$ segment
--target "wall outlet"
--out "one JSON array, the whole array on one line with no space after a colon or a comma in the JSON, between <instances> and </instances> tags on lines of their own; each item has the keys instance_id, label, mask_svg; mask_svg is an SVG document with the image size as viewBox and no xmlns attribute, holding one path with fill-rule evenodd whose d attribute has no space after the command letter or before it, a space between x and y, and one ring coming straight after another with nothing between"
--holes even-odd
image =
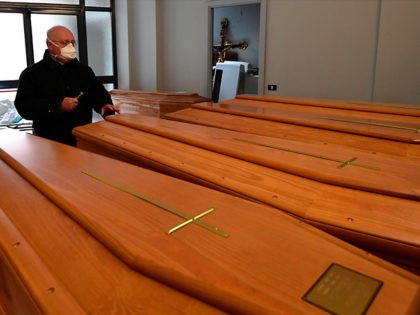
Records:
<instances>
[{"instance_id":1,"label":"wall outlet","mask_svg":"<svg viewBox=\"0 0 420 315\"><path fill-rule=\"evenodd\" d=\"M268 85L268 90L271 91L276 91L277 89L277 85L271 84Z\"/></svg>"}]
</instances>

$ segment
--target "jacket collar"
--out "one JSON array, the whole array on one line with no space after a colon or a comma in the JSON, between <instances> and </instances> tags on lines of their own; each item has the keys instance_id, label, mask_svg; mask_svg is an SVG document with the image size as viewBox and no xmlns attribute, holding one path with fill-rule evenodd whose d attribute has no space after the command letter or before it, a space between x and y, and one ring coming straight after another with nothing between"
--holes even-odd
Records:
<instances>
[{"instance_id":1,"label":"jacket collar","mask_svg":"<svg viewBox=\"0 0 420 315\"><path fill-rule=\"evenodd\" d=\"M50 68L54 68L62 66L71 66L75 65L79 62L77 58L65 64L61 63L53 58L52 58L48 49L46 49L43 56L43 60Z\"/></svg>"}]
</instances>

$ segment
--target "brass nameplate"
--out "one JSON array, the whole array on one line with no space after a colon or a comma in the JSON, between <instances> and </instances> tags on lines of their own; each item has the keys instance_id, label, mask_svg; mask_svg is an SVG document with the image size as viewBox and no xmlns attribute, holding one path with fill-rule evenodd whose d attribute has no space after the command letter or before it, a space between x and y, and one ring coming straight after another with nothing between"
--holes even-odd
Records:
<instances>
[{"instance_id":1,"label":"brass nameplate","mask_svg":"<svg viewBox=\"0 0 420 315\"><path fill-rule=\"evenodd\" d=\"M367 310L382 286L383 282L335 263L332 263L324 273L302 298L304 300L333 314L348 315L353 315L364 314Z\"/></svg>"}]
</instances>

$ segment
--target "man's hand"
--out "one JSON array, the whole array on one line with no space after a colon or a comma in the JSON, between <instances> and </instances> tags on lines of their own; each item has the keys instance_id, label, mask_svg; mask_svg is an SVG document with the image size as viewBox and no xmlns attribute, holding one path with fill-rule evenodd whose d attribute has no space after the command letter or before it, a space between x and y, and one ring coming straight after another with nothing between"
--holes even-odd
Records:
<instances>
[{"instance_id":1,"label":"man's hand","mask_svg":"<svg viewBox=\"0 0 420 315\"><path fill-rule=\"evenodd\" d=\"M62 102L60 106L60 109L65 112L69 112L74 110L78 105L79 100L78 99L78 98L65 97Z\"/></svg>"},{"instance_id":2,"label":"man's hand","mask_svg":"<svg viewBox=\"0 0 420 315\"><path fill-rule=\"evenodd\" d=\"M105 104L101 109L101 116L103 116L107 114L110 115L108 114L120 113L120 109L115 106L110 104Z\"/></svg>"}]
</instances>

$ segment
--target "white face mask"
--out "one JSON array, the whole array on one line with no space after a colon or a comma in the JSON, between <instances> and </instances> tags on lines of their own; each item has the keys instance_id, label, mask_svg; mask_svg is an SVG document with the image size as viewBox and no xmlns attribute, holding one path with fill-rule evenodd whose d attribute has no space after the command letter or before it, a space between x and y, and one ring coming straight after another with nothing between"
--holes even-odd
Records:
<instances>
[{"instance_id":1,"label":"white face mask","mask_svg":"<svg viewBox=\"0 0 420 315\"><path fill-rule=\"evenodd\" d=\"M60 57L65 61L70 61L74 59L75 59L77 53L75 48L72 43L67 44L65 47L61 48L55 43L49 39L48 40L48 41L58 48L60 48Z\"/></svg>"}]
</instances>

